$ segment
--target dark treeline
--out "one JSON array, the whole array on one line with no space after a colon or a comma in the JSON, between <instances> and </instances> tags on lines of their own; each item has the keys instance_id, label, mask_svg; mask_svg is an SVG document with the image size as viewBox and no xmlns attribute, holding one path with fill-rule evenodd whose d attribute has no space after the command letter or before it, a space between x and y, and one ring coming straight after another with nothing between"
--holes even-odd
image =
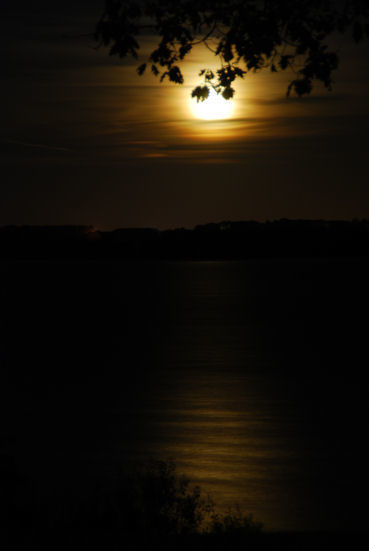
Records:
<instances>
[{"instance_id":1,"label":"dark treeline","mask_svg":"<svg viewBox=\"0 0 369 551\"><path fill-rule=\"evenodd\" d=\"M37 491L24 476L10 482L11 490L5 503L3 490L0 502L2 518L6 520L2 533L6 530L8 541L21 549L28 548L44 549L51 545L53 549L61 549L98 544L108 549L123 549L127 543L132 550L169 549L204 549L225 548L225 540L251 542L262 534L262 525L244 514L236 507L223 514L217 513L211 497L204 495L198 486L193 486L185 476L177 474L173 461L148 461L147 463L130 467L118 478L111 480L104 478L91 480L80 489L81 482L76 480L68 484L55 495L37 495Z\"/></svg>"},{"instance_id":2,"label":"dark treeline","mask_svg":"<svg viewBox=\"0 0 369 551\"><path fill-rule=\"evenodd\" d=\"M175 550L182 551L223 551L235 548L254 550L269 549L275 551L302 550L335 548L340 544L347 548L356 547L359 542L359 535L351 533L306 532L264 532L262 524L254 520L252 515L244 515L236 505L223 513L217 512L210 496L204 495L199 486L193 486L185 476L177 474L173 461L149 461L144 465L138 465L113 481L96 479L81 492L77 490L78 480L66 486L63 491L48 497L38 495L30 480L20 477L7 478L0 500L2 528L0 539L2 549L11 550L29 549L41 551L52 548L58 550L95 547L113 550L129 549L133 551Z\"/></svg>"},{"instance_id":3,"label":"dark treeline","mask_svg":"<svg viewBox=\"0 0 369 551\"><path fill-rule=\"evenodd\" d=\"M90 226L8 226L0 228L0 258L89 258L201 260L234 260L263 257L292 257L369 256L369 220L338 221L281 219L276 221L259 222L253 221L211 223L197 226L193 229L180 228L161 231L150 228L124 228L111 231L99 231Z\"/></svg>"}]
</instances>

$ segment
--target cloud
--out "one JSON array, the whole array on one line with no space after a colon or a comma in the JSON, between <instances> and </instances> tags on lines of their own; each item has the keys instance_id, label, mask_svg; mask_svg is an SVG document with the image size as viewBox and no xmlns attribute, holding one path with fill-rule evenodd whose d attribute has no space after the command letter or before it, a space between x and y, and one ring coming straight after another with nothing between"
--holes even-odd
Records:
<instances>
[{"instance_id":1,"label":"cloud","mask_svg":"<svg viewBox=\"0 0 369 551\"><path fill-rule=\"evenodd\" d=\"M332 94L328 93L320 95L317 94L300 98L292 96L288 97L286 96L282 96L271 98L263 98L251 97L247 102L258 105L272 106L277 105L300 104L300 105L313 104L322 104L336 102L343 102L351 99L353 97L348 94Z\"/></svg>"},{"instance_id":2,"label":"cloud","mask_svg":"<svg viewBox=\"0 0 369 551\"><path fill-rule=\"evenodd\" d=\"M44 144L37 143L27 142L16 140L7 139L2 142L4 144L9 144L27 148L38 149L43 149L48 151L67 152L72 151L68 148L63 147Z\"/></svg>"}]
</instances>

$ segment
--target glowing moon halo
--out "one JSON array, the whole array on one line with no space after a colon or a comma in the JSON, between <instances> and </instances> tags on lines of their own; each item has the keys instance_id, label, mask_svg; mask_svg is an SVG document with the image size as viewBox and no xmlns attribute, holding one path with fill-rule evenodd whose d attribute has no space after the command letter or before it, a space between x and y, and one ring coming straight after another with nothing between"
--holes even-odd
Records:
<instances>
[{"instance_id":1,"label":"glowing moon halo","mask_svg":"<svg viewBox=\"0 0 369 551\"><path fill-rule=\"evenodd\" d=\"M198 101L195 99L191 99L191 108L194 116L197 118L210 121L211 120L216 120L227 119L231 117L233 113L234 107L233 101L224 99L221 94L217 94L213 88L210 88L208 98L204 101Z\"/></svg>"}]
</instances>

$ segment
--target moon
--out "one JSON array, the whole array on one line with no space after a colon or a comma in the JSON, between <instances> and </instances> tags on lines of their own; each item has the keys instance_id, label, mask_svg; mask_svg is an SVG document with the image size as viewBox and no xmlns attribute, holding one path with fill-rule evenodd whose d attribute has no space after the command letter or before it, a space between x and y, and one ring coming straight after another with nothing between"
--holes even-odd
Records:
<instances>
[{"instance_id":1,"label":"moon","mask_svg":"<svg viewBox=\"0 0 369 551\"><path fill-rule=\"evenodd\" d=\"M191 99L191 109L194 116L199 119L206 120L215 120L228 119L232 117L234 106L233 101L224 99L221 94L217 94L213 88L210 88L208 97L205 101L199 102L195 99Z\"/></svg>"}]
</instances>

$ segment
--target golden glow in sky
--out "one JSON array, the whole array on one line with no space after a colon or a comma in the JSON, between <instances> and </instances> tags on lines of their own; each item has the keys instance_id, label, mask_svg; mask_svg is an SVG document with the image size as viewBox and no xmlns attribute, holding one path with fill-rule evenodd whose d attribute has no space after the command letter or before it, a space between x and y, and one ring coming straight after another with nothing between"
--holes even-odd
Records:
<instances>
[{"instance_id":1,"label":"golden glow in sky","mask_svg":"<svg viewBox=\"0 0 369 551\"><path fill-rule=\"evenodd\" d=\"M228 119L232 117L234 109L234 104L232 100L225 100L221 95L216 93L214 89L210 88L208 100L197 102L196 98L191 98L191 102L190 105L192 113L196 118L206 120L215 120Z\"/></svg>"}]
</instances>

